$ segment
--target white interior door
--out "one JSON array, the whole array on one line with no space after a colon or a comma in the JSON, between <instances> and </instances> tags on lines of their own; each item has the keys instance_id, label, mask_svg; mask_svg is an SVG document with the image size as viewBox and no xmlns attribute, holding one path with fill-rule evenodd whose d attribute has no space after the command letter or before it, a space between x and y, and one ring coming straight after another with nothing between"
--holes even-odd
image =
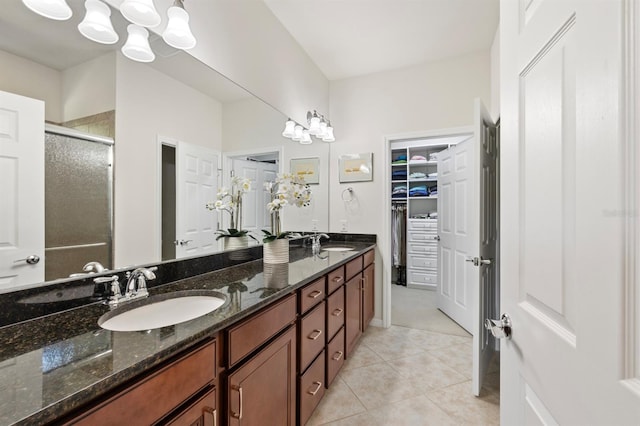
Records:
<instances>
[{"instance_id":1,"label":"white interior door","mask_svg":"<svg viewBox=\"0 0 640 426\"><path fill-rule=\"evenodd\" d=\"M629 239L638 221L637 210L628 210L627 201L637 199L638 177L625 181L626 167L637 167L637 158L627 162L629 149L636 142L625 136L625 96L629 89L624 84L624 36L638 33L637 3L619 0L601 1L536 1L501 1L501 162L501 242L501 310L512 318L512 339L501 339L501 423L507 425L640 425L640 325L638 318L637 240ZM626 76L638 82L637 67ZM636 28L623 28L634 23Z\"/></svg>"},{"instance_id":2,"label":"white interior door","mask_svg":"<svg viewBox=\"0 0 640 426\"><path fill-rule=\"evenodd\" d=\"M178 141L176 151L176 258L203 254L217 250L218 245L216 241L217 220L218 214L205 208L206 203L215 200L217 189L219 155L215 150Z\"/></svg>"},{"instance_id":3,"label":"white interior door","mask_svg":"<svg viewBox=\"0 0 640 426\"><path fill-rule=\"evenodd\" d=\"M5 92L0 92L0 201L0 269L0 291L25 284L44 282L44 102Z\"/></svg>"},{"instance_id":4,"label":"white interior door","mask_svg":"<svg viewBox=\"0 0 640 426\"><path fill-rule=\"evenodd\" d=\"M439 282L436 299L438 308L450 317L471 334L473 334L473 319L477 284L479 280L479 271L468 259L478 255L479 228L477 183L476 142L471 139L452 146L438 155L438 234L440 238L439 254L438 258Z\"/></svg>"},{"instance_id":5,"label":"white interior door","mask_svg":"<svg viewBox=\"0 0 640 426\"><path fill-rule=\"evenodd\" d=\"M243 229L251 231L256 235L261 235L260 229L268 229L270 226L270 221L266 206L268 202L269 193L264 190L264 183L270 181L274 181L278 170L278 164L237 159L232 159L232 169L236 176L246 177L252 180L251 191L246 194L243 198Z\"/></svg>"}]
</instances>

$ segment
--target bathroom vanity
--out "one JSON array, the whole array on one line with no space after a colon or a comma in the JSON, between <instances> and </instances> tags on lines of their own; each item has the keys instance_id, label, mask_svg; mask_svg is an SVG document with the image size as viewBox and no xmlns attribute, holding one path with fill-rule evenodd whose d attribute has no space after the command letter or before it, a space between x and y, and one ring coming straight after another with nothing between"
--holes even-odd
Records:
<instances>
[{"instance_id":1,"label":"bathroom vanity","mask_svg":"<svg viewBox=\"0 0 640 426\"><path fill-rule=\"evenodd\" d=\"M0 424L176 424L233 425L270 424L305 424L373 316L374 238L350 242L351 251L322 251L315 256L309 247L291 247L289 264L265 266L260 258L187 278L149 287L150 296L168 295L178 291L210 291L227 296L225 304L211 313L177 325L142 331L118 332L101 329L97 324L98 318L110 309L103 302L95 302L0 328ZM217 256L237 256L239 252L230 251Z\"/></svg>"}]
</instances>

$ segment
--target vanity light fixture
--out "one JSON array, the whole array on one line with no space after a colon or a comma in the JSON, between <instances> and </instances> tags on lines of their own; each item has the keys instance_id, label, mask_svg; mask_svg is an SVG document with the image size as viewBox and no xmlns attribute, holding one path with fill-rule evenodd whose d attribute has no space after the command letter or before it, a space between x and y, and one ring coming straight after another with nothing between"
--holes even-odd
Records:
<instances>
[{"instance_id":1,"label":"vanity light fixture","mask_svg":"<svg viewBox=\"0 0 640 426\"><path fill-rule=\"evenodd\" d=\"M307 121L310 127L307 129L290 118L288 118L285 124L285 128L282 133L283 138L284 137L290 138L295 141L298 141L302 144L311 144L313 141L312 136L325 142L334 142L335 138L330 121L320 114L316 110L310 111L307 112Z\"/></svg>"},{"instance_id":2,"label":"vanity light fixture","mask_svg":"<svg viewBox=\"0 0 640 426\"><path fill-rule=\"evenodd\" d=\"M104 44L112 44L117 42L119 38L113 27L110 19L111 9L100 0L85 0L86 14L82 22L78 25L78 29L82 35L92 41Z\"/></svg>"},{"instance_id":3,"label":"vanity light fixture","mask_svg":"<svg viewBox=\"0 0 640 426\"><path fill-rule=\"evenodd\" d=\"M292 140L297 141L301 141L303 136L303 127L300 125L295 125L294 130L294 135L292 136Z\"/></svg>"},{"instance_id":4,"label":"vanity light fixture","mask_svg":"<svg viewBox=\"0 0 640 426\"><path fill-rule=\"evenodd\" d=\"M335 140L333 129L330 122L328 122L326 127L326 131L321 139L325 142L334 142Z\"/></svg>"},{"instance_id":5,"label":"vanity light fixture","mask_svg":"<svg viewBox=\"0 0 640 426\"><path fill-rule=\"evenodd\" d=\"M312 140L310 136L309 130L304 129L302 132L302 139L300 140L300 144L304 144L304 145L313 143L312 142Z\"/></svg>"},{"instance_id":6,"label":"vanity light fixture","mask_svg":"<svg viewBox=\"0 0 640 426\"><path fill-rule=\"evenodd\" d=\"M285 128L282 134L282 136L289 138L291 138L294 136L295 128L295 122L289 118L288 118L285 124Z\"/></svg>"},{"instance_id":7,"label":"vanity light fixture","mask_svg":"<svg viewBox=\"0 0 640 426\"><path fill-rule=\"evenodd\" d=\"M178 49L192 49L196 44L196 40L191 31L189 25L189 15L184 8L183 0L175 0L173 5L167 10L168 19L168 23L166 28L162 35L165 42L171 46Z\"/></svg>"},{"instance_id":8,"label":"vanity light fixture","mask_svg":"<svg viewBox=\"0 0 640 426\"><path fill-rule=\"evenodd\" d=\"M124 17L132 23L144 27L155 27L161 23L161 18L156 9L152 0L124 0L120 6L120 11Z\"/></svg>"},{"instance_id":9,"label":"vanity light fixture","mask_svg":"<svg viewBox=\"0 0 640 426\"><path fill-rule=\"evenodd\" d=\"M149 33L145 28L131 23L127 28L128 36L126 43L121 49L122 53L128 58L140 62L151 62L155 59L155 55L151 49L148 40Z\"/></svg>"},{"instance_id":10,"label":"vanity light fixture","mask_svg":"<svg viewBox=\"0 0 640 426\"><path fill-rule=\"evenodd\" d=\"M22 0L23 4L32 11L44 17L55 20L65 20L70 19L73 13L71 9L68 5L65 0Z\"/></svg>"},{"instance_id":11,"label":"vanity light fixture","mask_svg":"<svg viewBox=\"0 0 640 426\"><path fill-rule=\"evenodd\" d=\"M309 112L307 117L309 124L309 134L315 136L317 136L320 130L320 118L317 113L318 112L314 110L310 117L309 116Z\"/></svg>"}]
</instances>

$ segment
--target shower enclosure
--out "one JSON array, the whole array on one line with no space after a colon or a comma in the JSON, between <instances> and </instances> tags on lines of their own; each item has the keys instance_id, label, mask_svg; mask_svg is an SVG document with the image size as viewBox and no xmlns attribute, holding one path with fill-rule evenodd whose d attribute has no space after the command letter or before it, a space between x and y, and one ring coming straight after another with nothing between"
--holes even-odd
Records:
<instances>
[{"instance_id":1,"label":"shower enclosure","mask_svg":"<svg viewBox=\"0 0 640 426\"><path fill-rule=\"evenodd\" d=\"M45 281L62 278L74 273L80 273L84 265L91 261L98 261L106 268L111 269L113 260L113 211L112 207L113 185L113 139L106 137L93 135L60 126L46 125L45 130Z\"/></svg>"}]
</instances>

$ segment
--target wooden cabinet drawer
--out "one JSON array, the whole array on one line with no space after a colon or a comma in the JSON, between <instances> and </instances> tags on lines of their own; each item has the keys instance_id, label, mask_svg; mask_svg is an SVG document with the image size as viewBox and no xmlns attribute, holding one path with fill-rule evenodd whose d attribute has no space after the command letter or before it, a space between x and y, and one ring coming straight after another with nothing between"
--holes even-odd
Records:
<instances>
[{"instance_id":1,"label":"wooden cabinet drawer","mask_svg":"<svg viewBox=\"0 0 640 426\"><path fill-rule=\"evenodd\" d=\"M412 255L408 256L408 267L410 268L433 269L437 269L437 259L431 257Z\"/></svg>"},{"instance_id":2,"label":"wooden cabinet drawer","mask_svg":"<svg viewBox=\"0 0 640 426\"><path fill-rule=\"evenodd\" d=\"M424 284L428 284L437 285L437 274L434 272L425 272L409 271L408 274L409 275L408 280L409 283Z\"/></svg>"},{"instance_id":3,"label":"wooden cabinet drawer","mask_svg":"<svg viewBox=\"0 0 640 426\"><path fill-rule=\"evenodd\" d=\"M436 240L431 240L434 242L410 243L408 245L408 253L414 253L428 255L437 256L437 245Z\"/></svg>"},{"instance_id":4,"label":"wooden cabinet drawer","mask_svg":"<svg viewBox=\"0 0 640 426\"><path fill-rule=\"evenodd\" d=\"M362 271L363 267L363 256L359 256L359 257L350 261L346 264L346 280L349 280Z\"/></svg>"},{"instance_id":5,"label":"wooden cabinet drawer","mask_svg":"<svg viewBox=\"0 0 640 426\"><path fill-rule=\"evenodd\" d=\"M323 348L325 344L325 302L323 301L300 320L300 348L299 371L303 372L316 356Z\"/></svg>"},{"instance_id":6,"label":"wooden cabinet drawer","mask_svg":"<svg viewBox=\"0 0 640 426\"><path fill-rule=\"evenodd\" d=\"M363 268L375 262L375 250L370 250L363 255L364 262L363 263Z\"/></svg>"},{"instance_id":7,"label":"wooden cabinet drawer","mask_svg":"<svg viewBox=\"0 0 640 426\"><path fill-rule=\"evenodd\" d=\"M70 424L85 425L89 426L100 425L131 424L134 419L137 424L152 424L214 381L216 372L216 342L214 341L193 351L138 382L71 421Z\"/></svg>"},{"instance_id":8,"label":"wooden cabinet drawer","mask_svg":"<svg viewBox=\"0 0 640 426\"><path fill-rule=\"evenodd\" d=\"M299 300L300 306L300 313L303 314L323 300L325 295L325 277L323 277L307 285L300 290L300 296Z\"/></svg>"},{"instance_id":9,"label":"wooden cabinet drawer","mask_svg":"<svg viewBox=\"0 0 640 426\"><path fill-rule=\"evenodd\" d=\"M325 386L324 382L325 376L325 352L323 351L317 358L306 372L300 377L299 394L299 414L300 418L299 424L304 425L310 417L312 413L324 395Z\"/></svg>"},{"instance_id":10,"label":"wooden cabinet drawer","mask_svg":"<svg viewBox=\"0 0 640 426\"><path fill-rule=\"evenodd\" d=\"M248 319L235 326L231 327L227 332L228 360L229 366L232 366L280 331L295 321L296 315L296 295L292 294L281 301L277 302L273 305L258 313L253 315Z\"/></svg>"},{"instance_id":11,"label":"wooden cabinet drawer","mask_svg":"<svg viewBox=\"0 0 640 426\"><path fill-rule=\"evenodd\" d=\"M341 286L346 282L345 277L345 266L343 265L329 273L327 276L327 294L330 294Z\"/></svg>"},{"instance_id":12,"label":"wooden cabinet drawer","mask_svg":"<svg viewBox=\"0 0 640 426\"><path fill-rule=\"evenodd\" d=\"M341 328L334 338L327 344L326 361L326 387L328 388L332 383L344 363L344 345L345 341L344 336L344 328Z\"/></svg>"},{"instance_id":13,"label":"wooden cabinet drawer","mask_svg":"<svg viewBox=\"0 0 640 426\"><path fill-rule=\"evenodd\" d=\"M437 229L437 220L409 220L408 223L408 229L411 230L432 230Z\"/></svg>"},{"instance_id":14,"label":"wooden cabinet drawer","mask_svg":"<svg viewBox=\"0 0 640 426\"><path fill-rule=\"evenodd\" d=\"M183 426L206 425L217 425L219 420L217 408L217 399L216 388L212 388L196 401L171 419L167 421L163 421L158 424L165 424L169 426Z\"/></svg>"},{"instance_id":15,"label":"wooden cabinet drawer","mask_svg":"<svg viewBox=\"0 0 640 426\"><path fill-rule=\"evenodd\" d=\"M345 316L344 311L345 308L344 303L344 290L342 289L332 294L327 300L327 341L331 339L335 334L344 324L344 320Z\"/></svg>"}]
</instances>

